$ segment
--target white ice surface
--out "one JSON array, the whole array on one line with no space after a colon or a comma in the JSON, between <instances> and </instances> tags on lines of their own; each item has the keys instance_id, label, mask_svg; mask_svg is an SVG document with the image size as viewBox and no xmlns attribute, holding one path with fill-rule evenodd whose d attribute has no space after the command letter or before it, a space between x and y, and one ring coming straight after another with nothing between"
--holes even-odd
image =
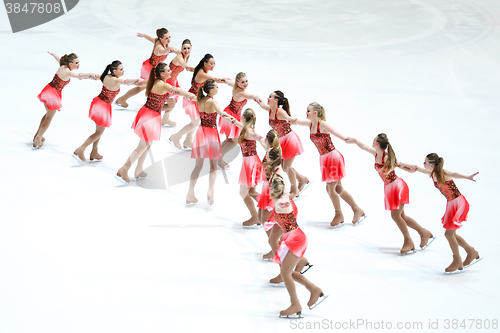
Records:
<instances>
[{"instance_id":1,"label":"white ice surface","mask_svg":"<svg viewBox=\"0 0 500 333\"><path fill-rule=\"evenodd\" d=\"M164 139L180 128L164 129L161 142L155 142L146 164L151 176L140 185L123 186L112 177L139 142L129 125L146 99L142 94L131 98L129 110L114 109L112 128L107 129L100 143L102 163L80 166L70 155L92 132L95 124L87 118L90 102L101 90L100 82L73 79L63 92L63 110L56 115L41 150L32 151L30 143L45 109L35 97L52 78L58 66L46 52L79 54L82 72L101 72L108 63L116 59L123 61L127 77L138 77L141 63L150 56L152 44L135 36L136 31L153 35L157 27L169 28L177 48L185 37L193 42L192 66L208 52L216 58L215 77L233 77L240 71L246 72L250 82L249 91L264 97L278 88L290 98L292 114L304 118L307 104L315 100L326 107L328 121L341 132L369 143L380 132L387 133L400 160L420 164L427 153L436 152L445 158L445 168L466 174L478 171L477 183L459 179L456 183L471 205L470 215L459 233L486 259L461 275L445 276L442 271L453 259L440 222L446 201L426 176L398 171L411 188L411 201L405 212L439 237L427 250L405 258L398 255L403 237L383 207L383 185L373 168L373 157L336 139L334 143L345 157L348 176L342 182L369 216L359 227L328 228L334 212L319 175L318 154L305 128L295 127L307 152L295 160L294 167L315 182L297 203L299 211L298 221L310 240L306 255L314 266L306 275L331 296L313 312L305 308L309 295L303 286L296 286L305 316L300 325L332 324L366 319L374 323L422 322L422 329L405 331L428 332L429 321L439 321L439 331L445 331L445 320L500 319L499 263L497 198L500 85L500 3L496 0L459 0L205 1L82 0L72 11L56 20L24 32L11 34L6 12L0 10L0 92L2 105L0 131L1 218L0 229L0 333L200 332L295 332L294 323L276 316L290 304L286 289L267 287L267 281L278 273L278 265L258 259L269 249L263 230L243 230L240 223L250 216L239 196L238 178L241 156L232 161L227 184L219 171L213 209L206 204L207 176L200 179L195 191L201 203L187 210L184 206L188 183L165 187L163 171L174 152ZM269 128L265 112L249 101L258 114L257 132L265 134ZM231 88L222 85L217 99L223 108L230 102ZM178 104L171 117L182 127L189 119ZM181 87L189 88L190 74L184 72L179 75ZM180 159L189 175L192 166L186 152ZM342 204L347 224L353 218L348 206ZM417 233L410 231L416 245L420 242Z\"/></svg>"}]
</instances>

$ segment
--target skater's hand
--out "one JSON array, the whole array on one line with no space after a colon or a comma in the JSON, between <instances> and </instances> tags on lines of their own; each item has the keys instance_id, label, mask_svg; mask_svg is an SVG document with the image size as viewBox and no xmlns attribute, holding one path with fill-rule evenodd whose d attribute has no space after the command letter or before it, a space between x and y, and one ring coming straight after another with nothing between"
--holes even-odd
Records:
<instances>
[{"instance_id":1,"label":"skater's hand","mask_svg":"<svg viewBox=\"0 0 500 333\"><path fill-rule=\"evenodd\" d=\"M294 124L296 124L298 119L296 118L291 118L287 119L288 122L293 125Z\"/></svg>"},{"instance_id":2,"label":"skater's hand","mask_svg":"<svg viewBox=\"0 0 500 333\"><path fill-rule=\"evenodd\" d=\"M262 103L262 99L258 96L255 96L254 101L258 103Z\"/></svg>"},{"instance_id":3,"label":"skater's hand","mask_svg":"<svg viewBox=\"0 0 500 333\"><path fill-rule=\"evenodd\" d=\"M144 38L145 38L145 34L141 33L137 33L137 37Z\"/></svg>"},{"instance_id":4,"label":"skater's hand","mask_svg":"<svg viewBox=\"0 0 500 333\"><path fill-rule=\"evenodd\" d=\"M357 139L348 137L346 137L345 142L349 144L353 144L357 142Z\"/></svg>"},{"instance_id":5,"label":"skater's hand","mask_svg":"<svg viewBox=\"0 0 500 333\"><path fill-rule=\"evenodd\" d=\"M196 99L196 95L192 94L194 93L189 93L188 96L189 96L188 99L191 100L195 100Z\"/></svg>"},{"instance_id":6,"label":"skater's hand","mask_svg":"<svg viewBox=\"0 0 500 333\"><path fill-rule=\"evenodd\" d=\"M100 79L100 75L98 74L94 74L96 73L92 74L92 76L91 76L93 80L99 80Z\"/></svg>"},{"instance_id":7,"label":"skater's hand","mask_svg":"<svg viewBox=\"0 0 500 333\"><path fill-rule=\"evenodd\" d=\"M470 180L476 182L476 180L472 178L475 176L480 172L477 172L465 178Z\"/></svg>"}]
</instances>

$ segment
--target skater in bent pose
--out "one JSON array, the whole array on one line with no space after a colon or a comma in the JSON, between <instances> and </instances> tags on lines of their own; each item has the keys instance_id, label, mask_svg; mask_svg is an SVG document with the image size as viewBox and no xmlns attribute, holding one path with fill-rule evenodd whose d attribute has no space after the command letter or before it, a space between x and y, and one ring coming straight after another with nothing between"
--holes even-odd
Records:
<instances>
[{"instance_id":1,"label":"skater in bent pose","mask_svg":"<svg viewBox=\"0 0 500 333\"><path fill-rule=\"evenodd\" d=\"M347 203L349 204L354 214L352 222L354 224L360 223L366 216L363 210L358 206L353 198L343 187L341 181L345 176L345 170L344 157L334 146L332 142L330 133L345 141L346 137L339 132L328 123L327 124L325 110L320 104L313 102L308 105L306 112L307 120L291 120L291 124L296 124L309 127L310 131L310 140L314 143L320 154L320 165L322 177L322 182L326 182L326 190L333 204L335 211L335 215L330 224L332 228L341 227L344 222L344 217L341 208L339 196Z\"/></svg>"},{"instance_id":2,"label":"skater in bent pose","mask_svg":"<svg viewBox=\"0 0 500 333\"><path fill-rule=\"evenodd\" d=\"M98 96L94 98L91 104L89 112L89 117L95 122L96 126L95 133L90 136L83 144L74 151L74 155L82 162L86 161L84 154L86 148L91 144L94 144L90 156L90 161L101 161L104 157L98 153L98 144L102 135L103 135L105 128L110 127L112 122L112 108L111 104L116 96L120 91L120 85L135 85L139 86L143 84L143 79L124 79L120 78L124 75L124 68L121 62L116 60L107 66L100 78L103 83L102 91Z\"/></svg>"},{"instance_id":3,"label":"skater in bent pose","mask_svg":"<svg viewBox=\"0 0 500 333\"><path fill-rule=\"evenodd\" d=\"M373 141L372 148L354 138L346 138L346 143L355 144L375 157L375 169L384 182L385 205L385 209L391 211L391 216L394 221L402 233L404 238L404 244L400 251L402 255L415 253L415 247L412 239L409 234L408 227L412 228L418 232L421 239L420 246L423 251L434 239L432 233L428 230L422 227L413 219L405 214L404 209L404 205L409 203L409 188L402 178L397 177L394 170L399 164L393 149L386 134L381 132Z\"/></svg>"},{"instance_id":4,"label":"skater in bent pose","mask_svg":"<svg viewBox=\"0 0 500 333\"><path fill-rule=\"evenodd\" d=\"M308 244L307 238L298 225L296 219L291 203L289 194L283 192L285 185L283 179L276 177L272 180L271 187L271 197L274 201L274 216L277 224L282 229L284 233L278 246L273 245L273 250L274 256L272 260L280 265L281 269L281 275L290 297L291 305L287 309L280 311L280 317L285 318L296 318L301 316L302 307L298 298L294 281L304 285L309 291L311 295L307 304L311 310L321 303L327 297L320 288L308 280L305 276L294 270L305 252Z\"/></svg>"},{"instance_id":5,"label":"skater in bent pose","mask_svg":"<svg viewBox=\"0 0 500 333\"><path fill-rule=\"evenodd\" d=\"M469 209L469 204L465 197L461 194L454 182L452 178L463 179L467 179L475 182L474 178L478 172L468 176L453 172L444 169L444 159L435 153L431 153L426 156L424 163L424 168L416 166L404 165L411 168L413 172L418 171L429 175L433 181L435 186L445 197L447 201L445 213L442 219L443 228L446 229L445 234L453 254L453 262L445 269L445 273L451 273L462 270L482 259L477 251L455 232L462 226L462 222L466 221ZM467 254L466 259L462 262L458 247L463 247Z\"/></svg>"},{"instance_id":6,"label":"skater in bent pose","mask_svg":"<svg viewBox=\"0 0 500 333\"><path fill-rule=\"evenodd\" d=\"M56 111L60 111L62 104L61 102L62 98L62 89L69 83L71 78L98 80L99 76L98 74L90 73L76 73L73 71L79 69L80 63L78 56L74 53L60 57L54 53L48 52L51 56L53 56L60 66L51 82L45 86L41 93L37 96L40 101L43 102L47 113L42 118L39 127L33 139L33 148L40 148L43 144L45 140L43 136L49 127Z\"/></svg>"}]
</instances>

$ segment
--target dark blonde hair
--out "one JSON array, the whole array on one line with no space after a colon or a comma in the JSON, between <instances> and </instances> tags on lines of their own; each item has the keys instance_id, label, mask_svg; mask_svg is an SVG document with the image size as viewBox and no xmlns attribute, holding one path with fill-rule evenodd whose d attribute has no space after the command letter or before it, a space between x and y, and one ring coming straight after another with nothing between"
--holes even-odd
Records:
<instances>
[{"instance_id":1,"label":"dark blonde hair","mask_svg":"<svg viewBox=\"0 0 500 333\"><path fill-rule=\"evenodd\" d=\"M74 60L78 58L78 57L75 53L68 54L66 54L60 58L60 62L59 60L60 66L66 65L65 66L69 67L69 64L73 62Z\"/></svg>"},{"instance_id":2,"label":"dark blonde hair","mask_svg":"<svg viewBox=\"0 0 500 333\"><path fill-rule=\"evenodd\" d=\"M233 89L233 93L238 87L237 82L241 80L242 78L246 77L246 74L244 72L240 72L236 75L234 84Z\"/></svg>"},{"instance_id":3,"label":"dark blonde hair","mask_svg":"<svg viewBox=\"0 0 500 333\"><path fill-rule=\"evenodd\" d=\"M279 198L283 195L285 187L285 184L283 179L279 177L274 177L270 186L270 195L271 199L275 200Z\"/></svg>"},{"instance_id":4,"label":"dark blonde hair","mask_svg":"<svg viewBox=\"0 0 500 333\"><path fill-rule=\"evenodd\" d=\"M146 93L145 91L146 97L150 93L154 84L157 79L160 79L161 73L165 71L165 69L168 65L167 64L162 62L163 63L160 63L155 67L151 69L146 88Z\"/></svg>"},{"instance_id":5,"label":"dark blonde hair","mask_svg":"<svg viewBox=\"0 0 500 333\"><path fill-rule=\"evenodd\" d=\"M212 79L207 79L204 83L198 90L197 96L198 102L201 101L202 98L206 97L203 92L204 92L208 95L211 89L213 89L215 86L215 81Z\"/></svg>"},{"instance_id":6,"label":"dark blonde hair","mask_svg":"<svg viewBox=\"0 0 500 333\"><path fill-rule=\"evenodd\" d=\"M272 129L266 134L266 138L270 146L274 148L278 148L281 149L281 147L279 141L279 136L276 130Z\"/></svg>"},{"instance_id":7,"label":"dark blonde hair","mask_svg":"<svg viewBox=\"0 0 500 333\"><path fill-rule=\"evenodd\" d=\"M319 104L320 103L314 102L309 104L311 107L312 105L313 110L317 112L317 115L320 120L326 121L326 116L324 107Z\"/></svg>"},{"instance_id":8,"label":"dark blonde hair","mask_svg":"<svg viewBox=\"0 0 500 333\"><path fill-rule=\"evenodd\" d=\"M158 42L160 38L163 38L169 31L165 28L159 28L161 29L157 29L156 32L157 38L155 40L155 45L156 47L156 42ZM163 45L162 43L162 46L167 47L168 45L169 44Z\"/></svg>"},{"instance_id":9,"label":"dark blonde hair","mask_svg":"<svg viewBox=\"0 0 500 333\"><path fill-rule=\"evenodd\" d=\"M243 112L242 117L245 118L245 124L242 129L238 138L239 143L243 142L247 129L250 128L253 130L255 129L256 117L254 110L250 108L248 108Z\"/></svg>"},{"instance_id":10,"label":"dark blonde hair","mask_svg":"<svg viewBox=\"0 0 500 333\"><path fill-rule=\"evenodd\" d=\"M445 183L445 176L443 166L444 168L444 160L441 156L440 158L436 153L431 153L426 156L429 161L429 163L434 164L434 168L431 173L430 176L432 178L434 174L436 177L437 183L441 184Z\"/></svg>"},{"instance_id":11,"label":"dark blonde hair","mask_svg":"<svg viewBox=\"0 0 500 333\"><path fill-rule=\"evenodd\" d=\"M397 161L395 153L392 147L386 134L384 133L379 133L375 141L379 143L381 149L385 151L387 148L387 154L388 158L384 163L385 173L387 174L395 169Z\"/></svg>"}]
</instances>

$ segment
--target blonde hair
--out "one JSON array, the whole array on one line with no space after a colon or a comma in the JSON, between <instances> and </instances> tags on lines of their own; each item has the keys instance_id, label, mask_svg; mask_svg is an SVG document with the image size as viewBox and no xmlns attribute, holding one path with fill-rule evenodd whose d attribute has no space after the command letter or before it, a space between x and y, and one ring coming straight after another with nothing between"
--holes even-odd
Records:
<instances>
[{"instance_id":1,"label":"blonde hair","mask_svg":"<svg viewBox=\"0 0 500 333\"><path fill-rule=\"evenodd\" d=\"M242 129L238 138L239 143L243 142L247 129L250 128L253 130L255 129L256 117L254 110L250 108L247 108L243 113L241 116L245 118L245 124Z\"/></svg>"},{"instance_id":2,"label":"blonde hair","mask_svg":"<svg viewBox=\"0 0 500 333\"><path fill-rule=\"evenodd\" d=\"M235 80L235 82L233 88L233 94L234 92L238 87L237 83L242 79L242 78L247 77L245 73L244 72L240 72L236 75Z\"/></svg>"},{"instance_id":3,"label":"blonde hair","mask_svg":"<svg viewBox=\"0 0 500 333\"><path fill-rule=\"evenodd\" d=\"M283 195L285 187L285 184L283 179L279 177L275 177L272 181L270 188L270 198L274 200L278 199L279 198Z\"/></svg>"},{"instance_id":4,"label":"blonde hair","mask_svg":"<svg viewBox=\"0 0 500 333\"><path fill-rule=\"evenodd\" d=\"M266 138L268 143L270 147L277 148L279 148L281 151L281 147L279 141L279 136L276 130L272 129L266 134Z\"/></svg>"},{"instance_id":5,"label":"blonde hair","mask_svg":"<svg viewBox=\"0 0 500 333\"><path fill-rule=\"evenodd\" d=\"M326 121L326 116L324 107L320 105L320 104L316 102L313 102L308 105L312 106L313 110L317 112L317 115L320 120Z\"/></svg>"}]
</instances>

